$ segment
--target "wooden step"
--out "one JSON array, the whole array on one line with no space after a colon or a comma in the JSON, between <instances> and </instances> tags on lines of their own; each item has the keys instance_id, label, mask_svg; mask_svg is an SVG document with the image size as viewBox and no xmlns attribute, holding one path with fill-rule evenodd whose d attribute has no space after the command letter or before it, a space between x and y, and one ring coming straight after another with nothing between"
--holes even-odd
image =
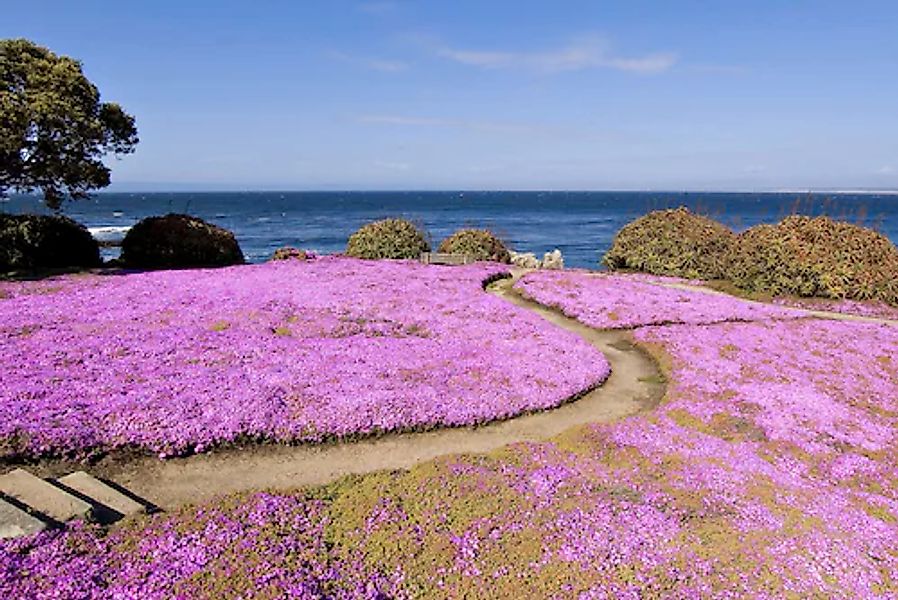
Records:
<instances>
[{"instance_id":1,"label":"wooden step","mask_svg":"<svg viewBox=\"0 0 898 600\"><path fill-rule=\"evenodd\" d=\"M467 265L475 262L474 257L468 254L448 253L441 253L425 252L420 255L420 261L425 264L452 265Z\"/></svg>"},{"instance_id":2,"label":"wooden step","mask_svg":"<svg viewBox=\"0 0 898 600\"><path fill-rule=\"evenodd\" d=\"M38 519L27 512L0 498L0 539L7 539L36 533L46 528L46 523Z\"/></svg>"},{"instance_id":3,"label":"wooden step","mask_svg":"<svg viewBox=\"0 0 898 600\"><path fill-rule=\"evenodd\" d=\"M16 469L0 477L0 491L8 496L13 498L26 506L58 522L64 522L78 518L88 518L93 510L90 504L22 469Z\"/></svg>"},{"instance_id":4,"label":"wooden step","mask_svg":"<svg viewBox=\"0 0 898 600\"><path fill-rule=\"evenodd\" d=\"M56 483L101 506L95 508L95 515L100 522L113 522L125 516L146 512L145 506L136 501L103 482L83 471L77 471L58 479Z\"/></svg>"}]
</instances>

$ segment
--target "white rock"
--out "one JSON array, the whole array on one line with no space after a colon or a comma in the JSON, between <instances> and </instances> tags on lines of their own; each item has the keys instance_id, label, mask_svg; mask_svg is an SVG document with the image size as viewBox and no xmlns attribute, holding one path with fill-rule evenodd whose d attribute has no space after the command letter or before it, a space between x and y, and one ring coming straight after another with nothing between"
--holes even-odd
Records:
<instances>
[{"instance_id":1,"label":"white rock","mask_svg":"<svg viewBox=\"0 0 898 600\"><path fill-rule=\"evenodd\" d=\"M511 263L518 267L532 269L539 268L540 263L535 254L530 252L526 253L518 253L510 250Z\"/></svg>"},{"instance_id":2,"label":"white rock","mask_svg":"<svg viewBox=\"0 0 898 600\"><path fill-rule=\"evenodd\" d=\"M564 262L561 251L557 247L554 251L545 253L544 257L541 263L541 268L546 269L564 269Z\"/></svg>"}]
</instances>

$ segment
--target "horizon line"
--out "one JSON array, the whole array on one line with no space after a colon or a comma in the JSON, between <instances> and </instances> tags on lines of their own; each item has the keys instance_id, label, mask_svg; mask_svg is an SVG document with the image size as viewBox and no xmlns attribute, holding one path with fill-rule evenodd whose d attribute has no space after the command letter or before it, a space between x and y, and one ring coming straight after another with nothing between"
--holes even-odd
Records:
<instances>
[{"instance_id":1,"label":"horizon line","mask_svg":"<svg viewBox=\"0 0 898 600\"><path fill-rule=\"evenodd\" d=\"M216 188L213 183L209 188L158 188L118 190L102 189L90 193L95 194L172 193L508 193L512 192L527 193L671 193L682 194L686 193L783 194L807 193L854 194L882 194L887 195L898 194L898 188L830 187L785 187L753 189L727 188L570 188L430 188L298 188L285 187L281 188ZM33 193L28 195L40 195Z\"/></svg>"},{"instance_id":2,"label":"horizon line","mask_svg":"<svg viewBox=\"0 0 898 600\"><path fill-rule=\"evenodd\" d=\"M587 189L511 188L504 189L492 188L487 189L465 188L321 188L238 188L218 189L211 187L206 189L197 187L192 189L179 188L133 189L122 190L104 189L91 192L91 196L122 194L242 194L302 194L343 193L347 194L386 193L408 194L417 193L487 194L492 193L539 193L550 194L629 193L685 194L823 194L846 195L898 195L898 188L781 188L747 189L656 188ZM41 193L36 191L27 193L10 192L7 198L32 196L41 197Z\"/></svg>"}]
</instances>

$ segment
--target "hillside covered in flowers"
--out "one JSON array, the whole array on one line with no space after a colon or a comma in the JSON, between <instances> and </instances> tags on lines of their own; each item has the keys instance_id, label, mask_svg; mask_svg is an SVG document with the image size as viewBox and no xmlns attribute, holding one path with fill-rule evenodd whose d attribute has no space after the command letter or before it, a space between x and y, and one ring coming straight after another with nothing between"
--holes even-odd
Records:
<instances>
[{"instance_id":1,"label":"hillside covered in flowers","mask_svg":"<svg viewBox=\"0 0 898 600\"><path fill-rule=\"evenodd\" d=\"M610 369L603 355L579 338L482 291L483 281L502 272L502 267L481 265L454 269L425 267L414 262L379 262L327 257L310 261L290 260L228 269L164 271L115 275L86 275L34 282L6 283L0 287L0 369L0 454L4 457L82 456L126 447L166 455L201 452L215 445L240 441L315 442L393 431L473 424L555 406L606 379Z\"/></svg>"},{"instance_id":2,"label":"hillside covered in flowers","mask_svg":"<svg viewBox=\"0 0 898 600\"><path fill-rule=\"evenodd\" d=\"M661 406L615 423L582 426L545 442L513 445L485 455L448 456L404 471L376 473L294 493L241 495L163 515L134 520L106 533L87 525L2 544L0 552L0 595L7 597L253 597L692 598L894 598L898 585L898 328L892 324L823 319L782 307L764 308L735 299L699 293L680 293L639 278L537 273L518 284L528 295L597 327L628 326L637 342L660 361L669 383ZM432 271L458 285L473 286L471 270ZM335 261L319 266L336 275L347 263ZM407 291L416 279L396 279L389 285ZM575 340L561 338L568 350L577 351ZM458 378L477 378L459 368Z\"/></svg>"}]
</instances>

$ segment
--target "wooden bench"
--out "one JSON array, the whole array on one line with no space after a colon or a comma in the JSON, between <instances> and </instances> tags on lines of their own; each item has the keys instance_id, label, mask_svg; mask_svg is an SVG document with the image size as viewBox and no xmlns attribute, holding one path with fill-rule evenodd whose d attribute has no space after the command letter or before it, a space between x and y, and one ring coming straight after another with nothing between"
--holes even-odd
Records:
<instances>
[{"instance_id":1,"label":"wooden bench","mask_svg":"<svg viewBox=\"0 0 898 600\"><path fill-rule=\"evenodd\" d=\"M474 257L468 254L440 253L427 252L421 254L420 261L424 264L455 265L467 265L475 262Z\"/></svg>"}]
</instances>

